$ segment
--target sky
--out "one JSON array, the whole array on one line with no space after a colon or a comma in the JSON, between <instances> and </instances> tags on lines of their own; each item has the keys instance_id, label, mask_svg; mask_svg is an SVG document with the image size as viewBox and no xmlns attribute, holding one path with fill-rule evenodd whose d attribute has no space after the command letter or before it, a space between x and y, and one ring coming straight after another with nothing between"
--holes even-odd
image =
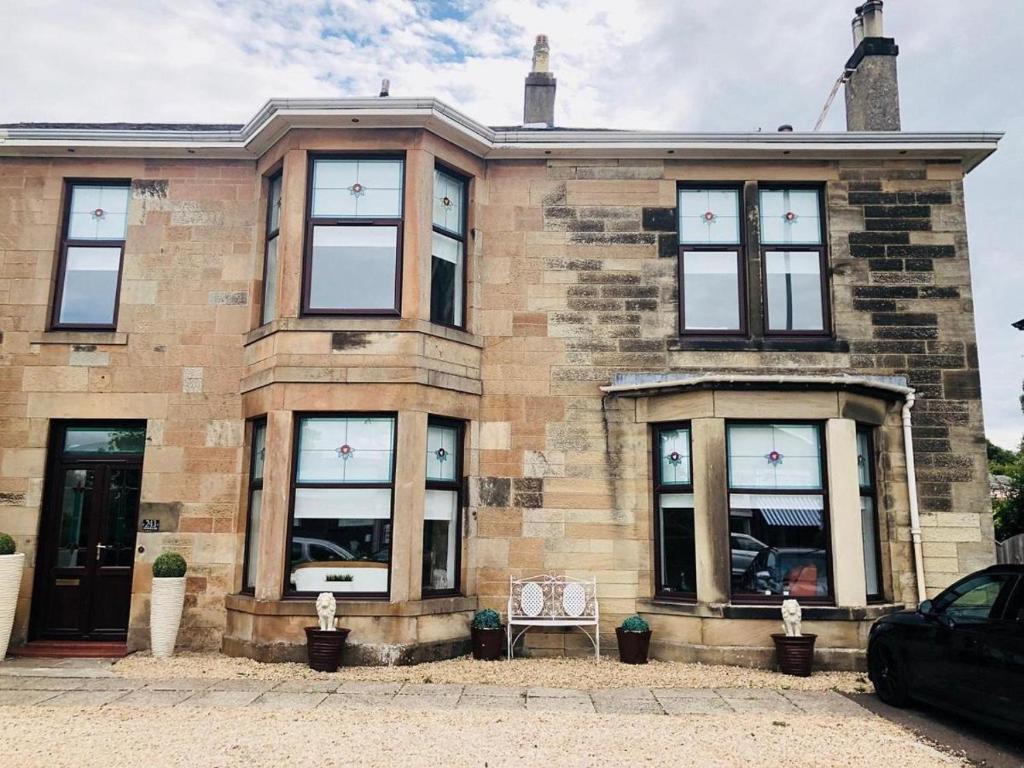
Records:
<instances>
[{"instance_id":1,"label":"sky","mask_svg":"<svg viewBox=\"0 0 1024 768\"><path fill-rule=\"evenodd\" d=\"M104 0L0 0L0 122L31 121L246 122L269 97L376 96L382 78L390 78L392 96L436 96L478 120L495 126L521 123L523 82L536 33L550 36L552 69L558 80L556 123L565 126L710 131L772 130L784 123L810 131L852 47L849 24L856 2L843 0L323 0L311 3L276 0ZM1024 59L1018 53L1024 38L1024 3L999 0L890 0L885 5L885 33L897 40L903 130L1006 130L999 151L969 175L966 184L967 213L987 434L993 442L1014 449L1024 433L1024 418L1019 400L1024 369L1024 334L1009 324L1024 317L1024 248L1017 230L1024 218ZM845 116L840 92L823 129L843 130Z\"/></svg>"}]
</instances>

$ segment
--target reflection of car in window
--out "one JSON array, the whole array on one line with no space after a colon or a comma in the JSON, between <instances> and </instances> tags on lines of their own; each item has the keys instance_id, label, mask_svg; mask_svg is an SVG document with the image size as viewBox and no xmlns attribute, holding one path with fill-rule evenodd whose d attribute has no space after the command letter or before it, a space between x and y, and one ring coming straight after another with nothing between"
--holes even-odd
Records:
<instances>
[{"instance_id":1,"label":"reflection of car in window","mask_svg":"<svg viewBox=\"0 0 1024 768\"><path fill-rule=\"evenodd\" d=\"M781 595L789 597L803 597L824 596L828 595L826 551L822 549L792 548L765 548L753 558L741 580L741 586L744 591L768 595Z\"/></svg>"},{"instance_id":2,"label":"reflection of car in window","mask_svg":"<svg viewBox=\"0 0 1024 768\"><path fill-rule=\"evenodd\" d=\"M731 565L732 577L734 581L739 579L744 575L755 556L769 546L752 536L742 533L730 533L731 549Z\"/></svg>"},{"instance_id":3,"label":"reflection of car in window","mask_svg":"<svg viewBox=\"0 0 1024 768\"><path fill-rule=\"evenodd\" d=\"M292 566L302 563L309 562L352 561L358 559L355 555L348 550L328 540L299 537L294 537L292 541Z\"/></svg>"}]
</instances>

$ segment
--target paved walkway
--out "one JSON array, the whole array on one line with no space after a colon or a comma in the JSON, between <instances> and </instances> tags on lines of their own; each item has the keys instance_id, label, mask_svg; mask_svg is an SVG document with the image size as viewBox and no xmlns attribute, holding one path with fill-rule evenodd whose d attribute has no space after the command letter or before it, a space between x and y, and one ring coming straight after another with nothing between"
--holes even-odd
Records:
<instances>
[{"instance_id":1,"label":"paved walkway","mask_svg":"<svg viewBox=\"0 0 1024 768\"><path fill-rule=\"evenodd\" d=\"M122 707L142 708L161 707L241 707L263 709L325 709L382 708L433 710L465 709L670 715L749 713L786 715L827 714L849 717L871 717L868 711L839 693L752 689L657 689L635 688L591 690L550 688L520 688L483 685L431 684L362 681L225 679L221 680L176 679L164 680L127 679L96 671L51 669L0 673L0 706L80 707L91 708Z\"/></svg>"}]
</instances>

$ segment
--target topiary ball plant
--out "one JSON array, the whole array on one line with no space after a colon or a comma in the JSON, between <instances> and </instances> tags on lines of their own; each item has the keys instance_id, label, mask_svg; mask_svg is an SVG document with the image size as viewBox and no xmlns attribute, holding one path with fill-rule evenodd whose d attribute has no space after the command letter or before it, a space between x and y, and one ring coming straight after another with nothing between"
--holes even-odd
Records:
<instances>
[{"instance_id":1,"label":"topiary ball plant","mask_svg":"<svg viewBox=\"0 0 1024 768\"><path fill-rule=\"evenodd\" d=\"M472 627L476 629L501 629L501 615L492 609L484 609L476 612L472 622Z\"/></svg>"},{"instance_id":2,"label":"topiary ball plant","mask_svg":"<svg viewBox=\"0 0 1024 768\"><path fill-rule=\"evenodd\" d=\"M643 633L650 631L650 626L648 622L638 615L634 615L625 619L621 625L621 629L626 632Z\"/></svg>"},{"instance_id":3,"label":"topiary ball plant","mask_svg":"<svg viewBox=\"0 0 1024 768\"><path fill-rule=\"evenodd\" d=\"M156 558L153 564L153 574L154 578L179 578L184 576L187 570L187 564L184 558L180 554L172 552L164 552Z\"/></svg>"},{"instance_id":4,"label":"topiary ball plant","mask_svg":"<svg viewBox=\"0 0 1024 768\"><path fill-rule=\"evenodd\" d=\"M9 535L5 533L0 533L0 555L10 555L15 554L16 548L15 540Z\"/></svg>"}]
</instances>

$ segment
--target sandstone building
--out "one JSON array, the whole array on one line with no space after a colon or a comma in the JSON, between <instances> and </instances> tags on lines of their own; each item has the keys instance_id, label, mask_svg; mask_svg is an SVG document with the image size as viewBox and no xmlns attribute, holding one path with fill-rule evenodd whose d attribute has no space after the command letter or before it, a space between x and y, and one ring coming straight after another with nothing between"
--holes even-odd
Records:
<instances>
[{"instance_id":1,"label":"sandstone building","mask_svg":"<svg viewBox=\"0 0 1024 768\"><path fill-rule=\"evenodd\" d=\"M522 127L488 128L435 99L272 100L246 125L13 124L0 127L0 419L0 524L29 556L15 628L15 644L70 640L148 646L149 563L163 550L181 551L191 563L181 644L268 659L301 659L316 592L336 591L354 662L406 662L464 652L473 609L504 606L511 577L547 572L597 576L606 646L622 616L638 612L652 622L656 657L766 664L782 597L798 597L824 664L859 666L870 622L994 560L963 194L963 177L996 149L997 133L899 132L894 41L882 36L878 1L864 5L847 82L848 133L687 133L557 128L546 41L539 41ZM535 654L583 651L581 634L529 635Z\"/></svg>"}]
</instances>

